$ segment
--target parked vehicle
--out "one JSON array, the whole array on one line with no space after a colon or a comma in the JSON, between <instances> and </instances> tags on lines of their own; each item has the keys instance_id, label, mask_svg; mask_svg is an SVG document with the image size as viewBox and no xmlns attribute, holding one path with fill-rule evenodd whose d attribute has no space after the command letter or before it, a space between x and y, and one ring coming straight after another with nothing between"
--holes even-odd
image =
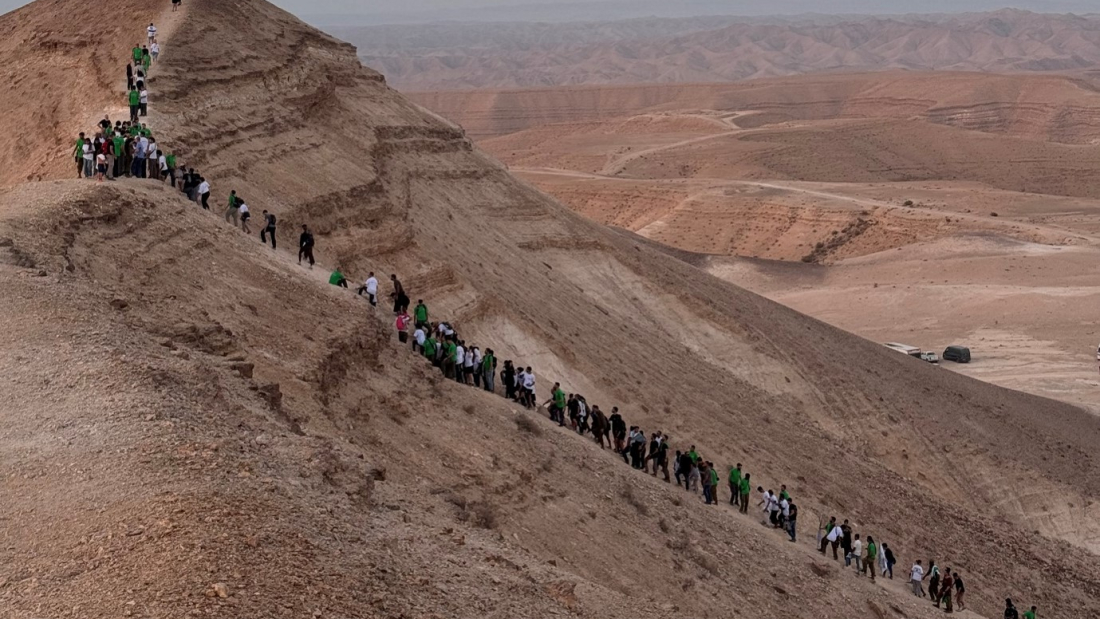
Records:
<instances>
[{"instance_id":1,"label":"parked vehicle","mask_svg":"<svg viewBox=\"0 0 1100 619\"><path fill-rule=\"evenodd\" d=\"M969 363L971 359L971 354L970 349L964 346L952 345L946 348L942 356L945 361L952 361L958 363ZM1098 350L1098 359L1100 359L1100 350Z\"/></svg>"},{"instance_id":2,"label":"parked vehicle","mask_svg":"<svg viewBox=\"0 0 1100 619\"><path fill-rule=\"evenodd\" d=\"M920 356L921 359L929 363L935 364L939 364L939 357L936 353L932 352L923 352Z\"/></svg>"},{"instance_id":3,"label":"parked vehicle","mask_svg":"<svg viewBox=\"0 0 1100 619\"><path fill-rule=\"evenodd\" d=\"M884 343L885 346L891 349L904 354L918 358L921 358L922 352L920 348L898 343Z\"/></svg>"}]
</instances>

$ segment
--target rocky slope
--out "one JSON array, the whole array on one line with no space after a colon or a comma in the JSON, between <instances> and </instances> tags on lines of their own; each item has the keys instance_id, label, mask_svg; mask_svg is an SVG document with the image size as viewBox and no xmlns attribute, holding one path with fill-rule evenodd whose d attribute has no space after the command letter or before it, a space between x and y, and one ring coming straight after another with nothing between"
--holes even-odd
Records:
<instances>
[{"instance_id":1,"label":"rocky slope","mask_svg":"<svg viewBox=\"0 0 1100 619\"><path fill-rule=\"evenodd\" d=\"M0 194L4 328L0 377L7 399L0 442L6 504L0 599L15 616L333 616L721 616L749 607L760 617L930 617L937 611L900 590L857 581L800 544L625 467L611 454L538 418L531 424L499 397L446 383L390 337L388 315L325 283L325 269L302 270L287 251L273 252L163 188L125 180L105 187L69 180L23 185ZM1093 454L1100 422L1073 407L999 389L929 368L717 280L639 238L590 223L515 179L471 145L461 129L408 102L355 60L354 50L261 1L194 0L186 7L154 79L154 127L187 161L215 180L216 204L233 188L253 206L278 212L285 246L300 222L316 229L320 264L354 274L399 272L407 287L472 341L537 368L542 394L555 379L603 406L620 405L631 422L670 433L676 446L694 445L721 466L743 461L759 483L788 485L802 505L804 539L812 537L818 515L837 513L898 549L900 564L930 556L970 572L971 606L991 614L1005 594L1032 601L1063 617L1088 617L1100 610L1100 560L1093 554L1097 484ZM65 18L68 1L30 6L78 33L95 27ZM33 100L9 108L31 123ZM124 13L125 3L108 2L105 11Z\"/></svg>"}]
</instances>

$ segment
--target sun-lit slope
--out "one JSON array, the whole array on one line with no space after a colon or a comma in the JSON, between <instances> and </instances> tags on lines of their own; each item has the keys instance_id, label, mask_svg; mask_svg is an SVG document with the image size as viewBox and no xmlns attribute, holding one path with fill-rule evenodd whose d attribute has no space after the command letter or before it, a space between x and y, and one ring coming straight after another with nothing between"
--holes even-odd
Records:
<instances>
[{"instance_id":1,"label":"sun-lit slope","mask_svg":"<svg viewBox=\"0 0 1100 619\"><path fill-rule=\"evenodd\" d=\"M102 2L41 1L0 16L0 56L5 60L0 75L4 87L0 94L0 132L7 137L0 146L0 186L42 178L68 178L76 175L72 154L77 133L93 128L105 108L121 113L124 104L125 64L133 45L146 43L145 28L160 15L162 7L141 0L110 0L112 15L117 9L117 17L105 20ZM34 102L34 109L21 113L30 102ZM87 25L97 23L98 29L89 32Z\"/></svg>"},{"instance_id":2,"label":"sun-lit slope","mask_svg":"<svg viewBox=\"0 0 1100 619\"><path fill-rule=\"evenodd\" d=\"M742 121L744 127L787 121L840 118L922 118L940 124L1067 143L1088 144L1100 138L1100 96L1088 82L1059 75L1001 75L943 72L885 72L848 75L812 75L758 80L732 84L650 84L542 89L414 93L412 99L464 126L476 138L501 135L556 122L602 120L649 112L696 110L754 111L761 112Z\"/></svg>"},{"instance_id":3,"label":"sun-lit slope","mask_svg":"<svg viewBox=\"0 0 1100 619\"><path fill-rule=\"evenodd\" d=\"M538 368L542 396L553 379L605 406L619 405L632 423L669 432L678 447L694 444L721 466L744 461L760 484L786 483L802 501L804 538L811 537L816 515L836 512L896 546L904 561L931 553L974 568L972 603L991 613L1006 590L1068 617L1090 617L1100 611L1100 561L1082 548L1097 547L1097 519L1087 506L1100 492L1092 457L1100 423L1077 409L937 371L712 278L634 236L596 226L518 181L471 145L460 129L412 105L355 61L353 51L264 2L193 1L156 79L162 98L151 118L162 138L215 182L216 204L235 188L254 209L275 209L290 252L299 222L315 228L322 267L310 273L159 189L127 197L127 183L58 198L59 210L9 221L6 277L26 294L5 296L7 315L34 315L4 348L21 431L1 453L23 472L16 494L18 519L3 523L20 565L47 549L67 561L34 560L40 590L17 572L19 612L87 606L99 616L117 616L133 597L157 615L229 605L229 614L260 617L278 613L482 616L496 612L543 617L555 610L620 616L728 613L751 606L762 617L849 617L853 603L885 616L930 617L935 610L866 586L837 587L846 575L807 560L807 550L735 517L637 476L575 437L521 432L500 399L446 385L387 338L388 318L371 318L362 302L323 283L327 269L340 262L351 275L398 272L415 298L426 298L436 317L452 318L467 339ZM98 395L155 392L158 407L117 406L124 428L105 428L119 458L90 446L73 453L47 495L33 447L46 439L33 396L68 342L96 342L60 372L86 405L56 408L94 438ZM84 453L120 468L104 480L76 466ZM74 511L88 517L73 536L37 538L34 533L60 530ZM41 186L6 197L25 210L50 197ZM238 587L226 603L204 597L208 580ZM82 363L113 353L120 365L80 375ZM364 481L379 464L387 469L368 505ZM97 492L59 513L53 498ZM1017 483L1030 489L1030 500L1004 500ZM151 563L165 569L163 580L136 576ZM53 343L28 361L26 341ZM760 579L759 557L769 557L773 582ZM80 381L116 377L89 392ZM95 322L70 332L77 315ZM124 441L131 424L144 432Z\"/></svg>"}]
</instances>

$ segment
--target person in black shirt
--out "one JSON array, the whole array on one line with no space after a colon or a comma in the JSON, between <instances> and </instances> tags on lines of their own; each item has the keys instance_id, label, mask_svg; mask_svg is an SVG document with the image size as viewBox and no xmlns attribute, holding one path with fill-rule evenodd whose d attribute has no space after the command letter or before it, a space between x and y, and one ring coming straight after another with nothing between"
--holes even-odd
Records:
<instances>
[{"instance_id":1,"label":"person in black shirt","mask_svg":"<svg viewBox=\"0 0 1100 619\"><path fill-rule=\"evenodd\" d=\"M956 599L956 604L960 610L965 610L965 602L964 598L965 590L965 586L960 574L957 570L953 574L955 579Z\"/></svg>"},{"instance_id":2,"label":"person in black shirt","mask_svg":"<svg viewBox=\"0 0 1100 619\"><path fill-rule=\"evenodd\" d=\"M690 490L690 476L691 470L694 464L689 451L680 455L680 472L683 477L685 489Z\"/></svg>"},{"instance_id":3,"label":"person in black shirt","mask_svg":"<svg viewBox=\"0 0 1100 619\"><path fill-rule=\"evenodd\" d=\"M276 224L277 220L275 215L263 209L263 216L265 224L260 234L261 242L266 244L267 240L265 236L269 235L272 249L276 249Z\"/></svg>"},{"instance_id":4,"label":"person in black shirt","mask_svg":"<svg viewBox=\"0 0 1100 619\"><path fill-rule=\"evenodd\" d=\"M896 560L892 551L885 542L882 545L882 550L885 563L882 573L883 576L888 576L891 580L893 577L893 567L896 562Z\"/></svg>"},{"instance_id":5,"label":"person in black shirt","mask_svg":"<svg viewBox=\"0 0 1100 619\"><path fill-rule=\"evenodd\" d=\"M302 232L300 236L298 264L301 264L303 257L307 258L311 269L315 263L313 254L314 238L307 225L302 224Z\"/></svg>"},{"instance_id":6,"label":"person in black shirt","mask_svg":"<svg viewBox=\"0 0 1100 619\"><path fill-rule=\"evenodd\" d=\"M1019 615L1017 609L1015 608L1011 599L1006 599L1006 607L1003 615L1004 619L1019 619Z\"/></svg>"},{"instance_id":7,"label":"person in black shirt","mask_svg":"<svg viewBox=\"0 0 1100 619\"><path fill-rule=\"evenodd\" d=\"M617 407L613 407L609 420L611 426L611 430L614 441L615 451L621 453L624 449L627 430L626 424L619 412Z\"/></svg>"}]
</instances>

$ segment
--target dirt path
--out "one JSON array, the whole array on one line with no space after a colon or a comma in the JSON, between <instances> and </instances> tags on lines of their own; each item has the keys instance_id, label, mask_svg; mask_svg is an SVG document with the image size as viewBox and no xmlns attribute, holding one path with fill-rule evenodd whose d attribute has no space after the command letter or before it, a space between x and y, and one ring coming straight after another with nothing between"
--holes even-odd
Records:
<instances>
[{"instance_id":1,"label":"dirt path","mask_svg":"<svg viewBox=\"0 0 1100 619\"><path fill-rule=\"evenodd\" d=\"M601 169L600 174L608 176L616 176L622 172L630 162L651 154L730 136L752 131L743 129L736 124L736 119L745 116L760 113L755 111L741 111L717 117L701 114L689 114L684 116L715 121L719 125L724 126L730 130L715 134L688 139L673 143L638 151L611 161Z\"/></svg>"}]
</instances>

